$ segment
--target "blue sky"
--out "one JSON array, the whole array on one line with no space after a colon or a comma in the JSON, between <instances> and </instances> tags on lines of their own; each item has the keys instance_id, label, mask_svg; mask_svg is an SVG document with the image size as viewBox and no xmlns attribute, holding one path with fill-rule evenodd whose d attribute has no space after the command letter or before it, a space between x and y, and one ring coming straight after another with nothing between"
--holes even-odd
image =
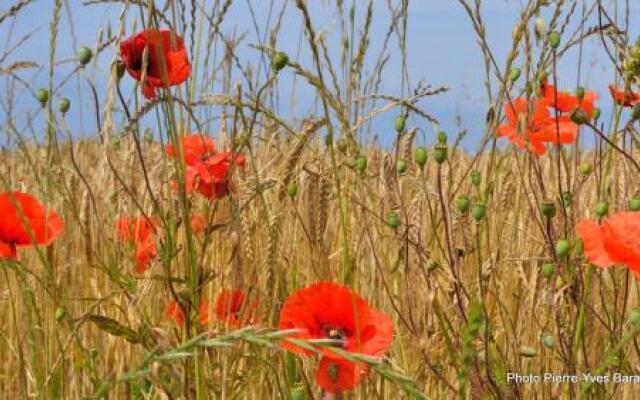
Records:
<instances>
[{"instance_id":1,"label":"blue sky","mask_svg":"<svg viewBox=\"0 0 640 400\"><path fill-rule=\"evenodd\" d=\"M452 132L468 128L467 146L473 146L482 131L487 104L482 56L468 17L456 0L413 0L410 4L407 50L409 76L413 84L422 81L435 86L449 86L449 92L422 102L421 107L439 119L444 130ZM34 87L46 86L48 79L49 24L52 17L52 2L37 2L25 8L18 18L0 25L0 36L6 38L5 47L10 47L28 32L32 37L4 62L5 66L19 60L34 60L44 68L20 72L20 76ZM63 10L56 57L58 62L74 58L76 47L83 45L93 46L100 30L110 25L116 32L122 7L114 4L83 6L81 0L69 0L70 7ZM224 35L247 33L238 53L243 63L258 63L258 52L248 46L257 42L248 4L252 6L261 30L273 23L273 15L269 15L267 1L249 0L235 0L222 26ZM519 16L523 1L487 0L483 9L488 41L499 63L503 65L511 44L511 32ZM598 41L595 37L586 41L583 49L581 85L597 91L609 107L607 86L615 78ZM73 109L69 114L70 126L76 136L94 134L93 113L84 82L73 78L58 95L70 97ZM310 53L304 40L299 54L301 32L299 11L289 2L277 47L286 51L304 65L311 67ZM326 34L333 57L338 60L340 28L333 1L310 1L314 26ZM292 74L281 76L278 110L285 115L301 117L317 110L308 87L298 80L294 109L290 109L290 86ZM369 58L365 62L365 69L371 66L378 53L389 24L389 14L386 0L375 0ZM559 67L559 86L564 89L574 89L577 81L578 54L577 48L561 60ZM389 62L380 92L400 95L400 61ZM100 88L106 82L109 64L114 53L108 50L87 71ZM38 106L29 94L17 86L18 97L16 115L37 112ZM383 142L392 128L395 111L376 119L372 126L373 133L381 136ZM356 29L360 30L364 20L365 1L356 1ZM62 62L56 69L56 81L61 81L74 63ZM131 33L132 21L140 15L137 11L127 15L127 34ZM637 27L630 37L638 34L638 13L631 14L630 26ZM0 80L0 89L5 93L9 80L3 76ZM417 125L431 132L425 120L414 120ZM395 36L390 43L391 48L398 49ZM391 59L400 60L394 49ZM587 26L595 25L593 18L588 21ZM277 11L282 2L275 0ZM218 85L213 92L222 90Z\"/></svg>"}]
</instances>

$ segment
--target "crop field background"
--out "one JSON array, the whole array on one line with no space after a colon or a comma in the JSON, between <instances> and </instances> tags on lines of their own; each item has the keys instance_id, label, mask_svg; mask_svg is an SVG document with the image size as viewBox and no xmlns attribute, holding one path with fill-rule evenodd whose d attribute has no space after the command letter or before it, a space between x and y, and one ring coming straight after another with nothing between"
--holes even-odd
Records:
<instances>
[{"instance_id":1,"label":"crop field background","mask_svg":"<svg viewBox=\"0 0 640 400\"><path fill-rule=\"evenodd\" d=\"M617 0L1 0L0 13L0 217L0 398L14 399L639 399L640 378L640 131L640 2Z\"/></svg>"}]
</instances>

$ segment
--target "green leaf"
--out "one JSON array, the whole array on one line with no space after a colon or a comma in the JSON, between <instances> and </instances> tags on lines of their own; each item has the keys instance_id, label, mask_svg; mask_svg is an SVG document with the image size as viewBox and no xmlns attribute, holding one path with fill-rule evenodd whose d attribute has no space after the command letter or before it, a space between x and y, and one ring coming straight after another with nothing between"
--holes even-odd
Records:
<instances>
[{"instance_id":1,"label":"green leaf","mask_svg":"<svg viewBox=\"0 0 640 400\"><path fill-rule=\"evenodd\" d=\"M140 339L138 334L132 329L121 324L115 320L110 318L98 315L89 315L87 318L92 322L100 329L104 331L109 333L114 336L122 337L129 342L135 344L140 343Z\"/></svg>"}]
</instances>

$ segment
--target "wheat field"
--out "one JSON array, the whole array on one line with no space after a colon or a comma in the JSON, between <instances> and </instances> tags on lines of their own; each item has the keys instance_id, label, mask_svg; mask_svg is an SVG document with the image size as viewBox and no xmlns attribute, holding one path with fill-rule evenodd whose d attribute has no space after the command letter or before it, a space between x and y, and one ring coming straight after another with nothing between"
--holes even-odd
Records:
<instances>
[{"instance_id":1,"label":"wheat field","mask_svg":"<svg viewBox=\"0 0 640 400\"><path fill-rule=\"evenodd\" d=\"M637 399L640 385L640 289L635 275L640 271L640 133L640 38L632 37L629 21L639 9L635 1L522 0L505 57L495 55L484 18L488 0L453 0L484 62L477 65L477 77L487 89L481 124L445 134L439 123L445 117L429 109L450 87L409 79L407 43L422 40L406 33L415 0L328 1L302 0L4 0L0 6L0 28L10 37L0 55L1 104L0 159L0 398L93 399ZM556 65L587 43L604 51L608 74L597 77L612 93L579 86L561 92L559 82L579 82L581 58L569 76ZM66 54L69 26L95 7L108 7L119 18L94 22L97 39L73 36L74 55ZM39 15L46 43L39 43L38 58L22 57L19 50L35 40L30 34L13 34L13 25ZM307 58L278 47L286 24L294 25ZM237 7L247 7L255 27L240 27L229 15ZM316 13L319 5L333 18L333 40ZM40 204L27 206L22 193ZM468 146L467 128L477 135ZM381 125L386 139L373 136ZM269 24L257 23L268 12Z\"/></svg>"}]
</instances>

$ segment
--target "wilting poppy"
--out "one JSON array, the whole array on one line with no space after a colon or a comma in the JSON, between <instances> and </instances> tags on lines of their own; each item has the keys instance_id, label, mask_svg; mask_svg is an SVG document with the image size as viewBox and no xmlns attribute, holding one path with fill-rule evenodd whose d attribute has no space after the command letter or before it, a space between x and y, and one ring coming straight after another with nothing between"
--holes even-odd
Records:
<instances>
[{"instance_id":1,"label":"wilting poppy","mask_svg":"<svg viewBox=\"0 0 640 400\"><path fill-rule=\"evenodd\" d=\"M351 291L348 287L332 282L319 282L290 295L284 304L280 314L280 321L279 325L281 329L297 329L302 330L290 337L301 339L334 339L338 342L337 346L347 351L367 354L373 356L381 356L389 349L393 338L393 324L390 318L384 314L370 307L365 300ZM283 346L294 353L311 354L309 350L298 347L287 341L283 341ZM340 357L328 347L319 348L327 357Z\"/></svg>"},{"instance_id":2,"label":"wilting poppy","mask_svg":"<svg viewBox=\"0 0 640 400\"><path fill-rule=\"evenodd\" d=\"M149 218L141 216L136 217L120 216L116 223L116 230L118 238L124 242L128 242L134 245L135 249L136 265L135 271L142 274L149 266L157 256L157 248L155 240L159 229L159 220L156 218Z\"/></svg>"},{"instance_id":3,"label":"wilting poppy","mask_svg":"<svg viewBox=\"0 0 640 400\"><path fill-rule=\"evenodd\" d=\"M182 149L184 154L185 164L192 166L203 161L208 157L214 154L215 148L215 144L212 138L197 134L192 134L183 136L181 138ZM166 144L165 151L169 157L176 158L176 153L173 144Z\"/></svg>"},{"instance_id":4,"label":"wilting poppy","mask_svg":"<svg viewBox=\"0 0 640 400\"><path fill-rule=\"evenodd\" d=\"M609 89L611 93L612 97L617 104L626 107L631 107L640 102L640 95L628 89L619 90L617 87L613 85L609 85Z\"/></svg>"},{"instance_id":5,"label":"wilting poppy","mask_svg":"<svg viewBox=\"0 0 640 400\"><path fill-rule=\"evenodd\" d=\"M180 326L184 326L185 316L183 311L175 300L170 302L165 311L165 317L176 322ZM200 326L204 326L209 323L208 308L208 304L205 299L201 299L198 312L198 318Z\"/></svg>"},{"instance_id":6,"label":"wilting poppy","mask_svg":"<svg viewBox=\"0 0 640 400\"><path fill-rule=\"evenodd\" d=\"M541 94L545 102L551 107L556 108L559 112L568 113L579 107L589 119L592 117L595 106L595 101L598 97L597 92L586 90L581 98L569 92L563 91L557 91L554 86L546 83L541 84Z\"/></svg>"},{"instance_id":7,"label":"wilting poppy","mask_svg":"<svg viewBox=\"0 0 640 400\"><path fill-rule=\"evenodd\" d=\"M28 194L20 192L0 193L0 259L16 259L16 246L47 245L51 244L55 238L61 234L64 228L64 223L56 211L48 210L35 198Z\"/></svg>"},{"instance_id":8,"label":"wilting poppy","mask_svg":"<svg viewBox=\"0 0 640 400\"><path fill-rule=\"evenodd\" d=\"M316 374L316 382L318 386L330 393L339 393L354 389L368 372L368 365L360 363L355 363L342 359L323 357L320 361Z\"/></svg>"},{"instance_id":9,"label":"wilting poppy","mask_svg":"<svg viewBox=\"0 0 640 400\"><path fill-rule=\"evenodd\" d=\"M557 119L550 116L547 103L543 100L537 99L530 100L520 97L505 105L506 123L498 126L496 132L497 137L507 137L512 144L521 149L527 148L540 156L546 153L545 143L569 144L574 142L577 135L577 125L570 121L567 116Z\"/></svg>"},{"instance_id":10,"label":"wilting poppy","mask_svg":"<svg viewBox=\"0 0 640 400\"><path fill-rule=\"evenodd\" d=\"M594 220L582 220L576 226L576 231L584 245L584 253L591 263L599 267L605 268L617 264L624 264L631 270L640 277L640 212L621 212L604 219L601 224Z\"/></svg>"},{"instance_id":11,"label":"wilting poppy","mask_svg":"<svg viewBox=\"0 0 640 400\"><path fill-rule=\"evenodd\" d=\"M136 80L143 84L143 96L152 99L156 97L156 89L176 85L185 82L190 74L191 68L182 38L169 30L163 29L150 29L141 32L123 41L120 45L120 51L122 59L129 74ZM146 71L142 70L146 65Z\"/></svg>"},{"instance_id":12,"label":"wilting poppy","mask_svg":"<svg viewBox=\"0 0 640 400\"><path fill-rule=\"evenodd\" d=\"M239 290L224 289L217 297L215 307L216 318L230 326L241 326L247 324L256 324L259 320L257 314L259 303L257 299L248 303L245 293Z\"/></svg>"}]
</instances>

